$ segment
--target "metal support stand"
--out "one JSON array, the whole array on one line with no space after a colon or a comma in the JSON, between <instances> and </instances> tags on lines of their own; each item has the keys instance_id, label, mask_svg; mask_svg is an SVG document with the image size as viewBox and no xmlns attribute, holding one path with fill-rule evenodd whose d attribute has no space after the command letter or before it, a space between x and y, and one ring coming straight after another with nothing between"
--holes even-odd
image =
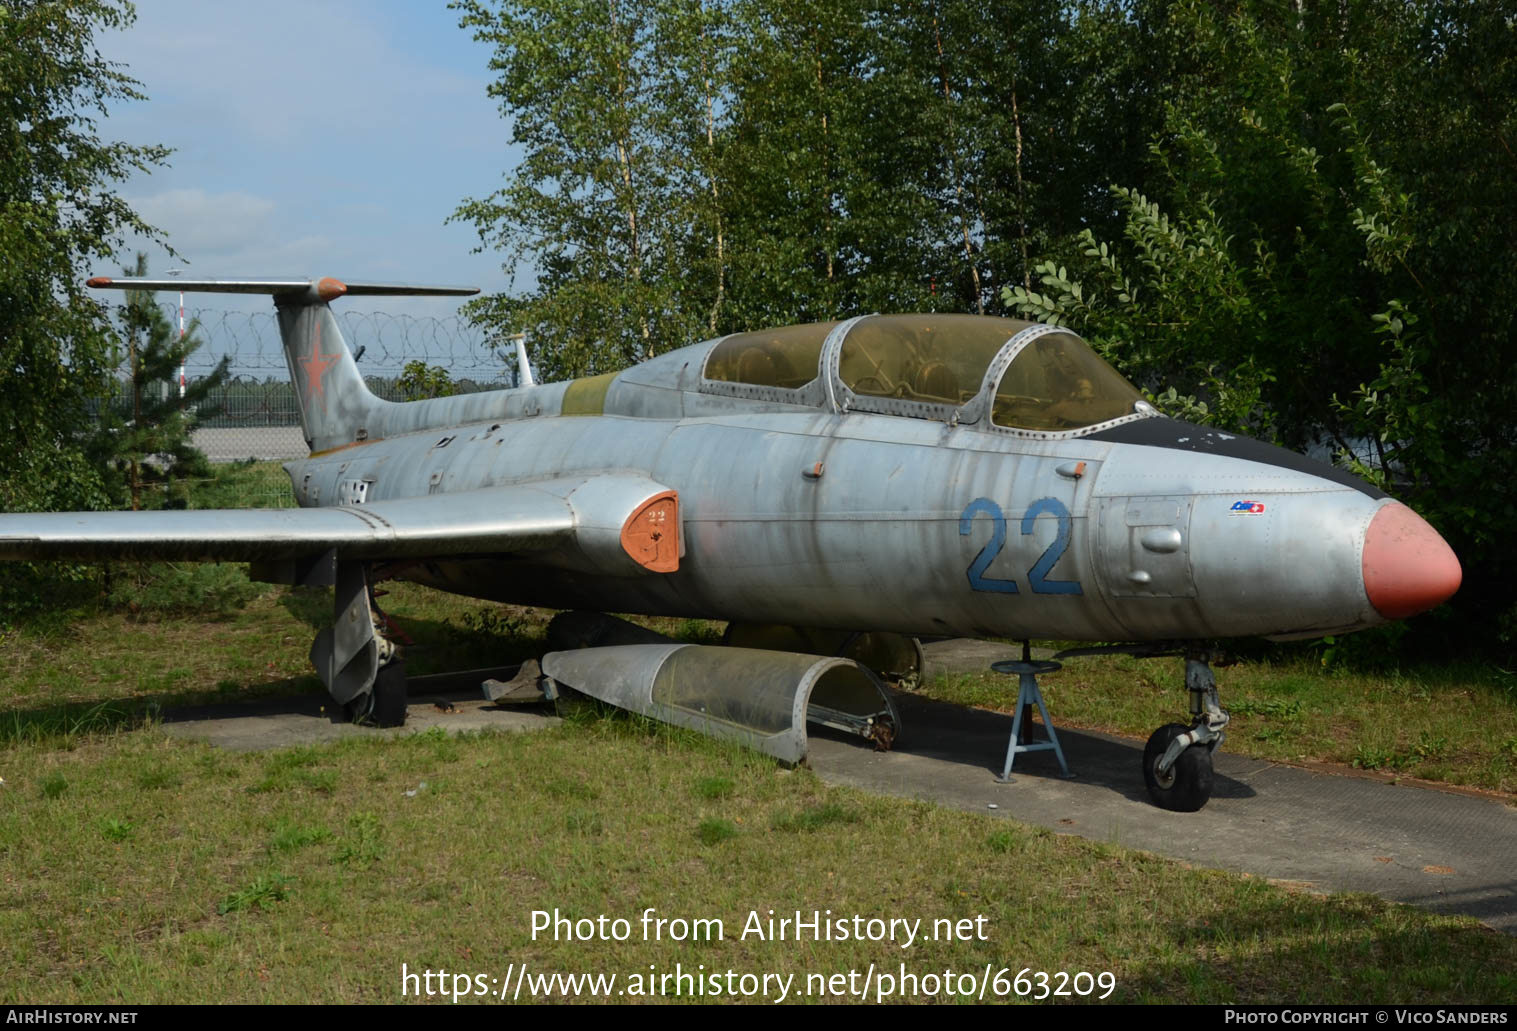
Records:
<instances>
[{"instance_id":1,"label":"metal support stand","mask_svg":"<svg viewBox=\"0 0 1517 1031\"><path fill-rule=\"evenodd\" d=\"M1069 779L1074 776L1069 770L1063 752L1036 679L1038 674L1050 673L1063 668L1061 663L1049 660L1031 660L1028 644L1024 642L1023 659L996 662L991 665L992 671L1003 674L1015 674L1019 676L1019 693L1003 773L996 779L1003 784L1009 782L1014 759L1018 753L1052 750L1057 758L1064 778ZM1024 715L1032 705L1036 705L1042 718L1049 740L1032 744L1022 743L1021 733Z\"/></svg>"}]
</instances>

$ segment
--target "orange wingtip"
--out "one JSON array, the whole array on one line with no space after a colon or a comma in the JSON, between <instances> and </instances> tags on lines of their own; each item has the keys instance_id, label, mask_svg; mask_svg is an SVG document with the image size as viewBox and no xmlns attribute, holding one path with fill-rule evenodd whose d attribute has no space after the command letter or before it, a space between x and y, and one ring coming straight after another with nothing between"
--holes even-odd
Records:
<instances>
[{"instance_id":1,"label":"orange wingtip","mask_svg":"<svg viewBox=\"0 0 1517 1031\"><path fill-rule=\"evenodd\" d=\"M624 523L620 537L623 549L636 563L653 572L670 573L677 571L679 563L679 521L677 492L667 491L648 499Z\"/></svg>"},{"instance_id":2,"label":"orange wingtip","mask_svg":"<svg viewBox=\"0 0 1517 1031\"><path fill-rule=\"evenodd\" d=\"M96 288L111 285L112 281L111 277L92 277L85 282L87 286Z\"/></svg>"}]
</instances>

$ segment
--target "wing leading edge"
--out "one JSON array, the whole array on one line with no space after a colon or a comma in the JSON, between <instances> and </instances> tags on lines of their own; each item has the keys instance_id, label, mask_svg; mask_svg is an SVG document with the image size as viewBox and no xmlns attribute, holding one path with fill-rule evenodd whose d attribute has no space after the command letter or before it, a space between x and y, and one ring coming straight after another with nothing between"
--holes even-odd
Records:
<instances>
[{"instance_id":1,"label":"wing leading edge","mask_svg":"<svg viewBox=\"0 0 1517 1031\"><path fill-rule=\"evenodd\" d=\"M338 559L364 561L429 558L470 554L536 553L561 566L614 575L675 571L679 559L678 496L666 487L639 476L608 475L576 480L557 480L336 507L290 509L0 514L0 560L158 560L274 562L310 559L334 550Z\"/></svg>"}]
</instances>

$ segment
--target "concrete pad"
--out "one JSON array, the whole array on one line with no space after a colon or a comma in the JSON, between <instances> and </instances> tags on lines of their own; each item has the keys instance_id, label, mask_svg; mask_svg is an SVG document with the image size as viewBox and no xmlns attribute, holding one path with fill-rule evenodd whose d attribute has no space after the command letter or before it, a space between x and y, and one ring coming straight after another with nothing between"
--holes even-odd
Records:
<instances>
[{"instance_id":1,"label":"concrete pad","mask_svg":"<svg viewBox=\"0 0 1517 1031\"><path fill-rule=\"evenodd\" d=\"M541 729L561 722L546 706L504 707L485 702L478 692L449 692L412 697L404 727L395 728L362 727L339 721L336 707L325 693L199 707L165 713L162 730L170 736L212 744L237 751L255 751L329 742L348 737L398 736L425 732L437 726L450 733L481 730L518 731Z\"/></svg>"},{"instance_id":2,"label":"concrete pad","mask_svg":"<svg viewBox=\"0 0 1517 1031\"><path fill-rule=\"evenodd\" d=\"M251 457L260 461L302 459L308 457L310 450L299 425L257 427L199 427L192 431L192 444L212 462L242 461Z\"/></svg>"},{"instance_id":3,"label":"concrete pad","mask_svg":"<svg viewBox=\"0 0 1517 1031\"><path fill-rule=\"evenodd\" d=\"M1021 820L1057 831L1111 842L1204 866L1254 874L1322 891L1363 891L1441 912L1471 915L1506 933L1517 934L1517 808L1502 801L1428 788L1306 770L1230 754L1224 749L1215 756L1216 784L1212 800L1197 814L1163 811L1149 801L1141 773L1142 741L1071 729L1056 729L1075 779L1061 779L1056 758L1049 751L1017 756L1010 784L995 781L1004 764L1012 716L971 709L898 694L903 730L892 752L878 753L852 739L812 729L809 764L827 782Z\"/></svg>"},{"instance_id":4,"label":"concrete pad","mask_svg":"<svg viewBox=\"0 0 1517 1031\"><path fill-rule=\"evenodd\" d=\"M924 683L938 676L949 673L986 671L994 661L1021 659L1021 647L992 641L965 639L948 639L922 644L924 663L921 677ZM1040 659L1048 658L1054 653L1047 649L1033 649L1033 657Z\"/></svg>"},{"instance_id":5,"label":"concrete pad","mask_svg":"<svg viewBox=\"0 0 1517 1031\"><path fill-rule=\"evenodd\" d=\"M1046 751L1017 757L1010 783L998 783L1011 730L1011 715L972 710L898 692L903 732L892 752L878 753L857 739L811 726L809 764L827 782L1004 817L1152 852L1198 865L1258 875L1321 891L1363 891L1441 912L1471 915L1508 934L1517 934L1517 808L1505 802L1462 792L1287 766L1220 751L1216 756L1216 785L1212 799L1200 813L1184 814L1157 809L1148 798L1139 767L1144 741L1073 729L1057 730L1074 779L1061 779L1055 757ZM504 668L412 679L407 726L383 731L335 721L325 693L202 707L167 714L163 728L170 735L240 750L268 749L364 736L419 733L438 725L447 730L532 730L559 723L546 707L496 707L482 700L476 685L488 675L508 679L514 670ZM926 645L929 670L974 670L1021 653L1015 646L951 641Z\"/></svg>"}]
</instances>

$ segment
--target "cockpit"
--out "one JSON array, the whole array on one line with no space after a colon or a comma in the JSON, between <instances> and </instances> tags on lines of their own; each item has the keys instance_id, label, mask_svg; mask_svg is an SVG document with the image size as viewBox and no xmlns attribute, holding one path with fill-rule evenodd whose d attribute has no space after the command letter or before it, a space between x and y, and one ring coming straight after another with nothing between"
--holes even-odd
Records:
<instances>
[{"instance_id":1,"label":"cockpit","mask_svg":"<svg viewBox=\"0 0 1517 1031\"><path fill-rule=\"evenodd\" d=\"M1002 318L953 314L873 316L732 335L716 343L705 360L702 391L808 405L963 423L985 424L1020 435L1060 438L1113 422L1154 414L1139 392L1077 336L1061 328Z\"/></svg>"}]
</instances>

